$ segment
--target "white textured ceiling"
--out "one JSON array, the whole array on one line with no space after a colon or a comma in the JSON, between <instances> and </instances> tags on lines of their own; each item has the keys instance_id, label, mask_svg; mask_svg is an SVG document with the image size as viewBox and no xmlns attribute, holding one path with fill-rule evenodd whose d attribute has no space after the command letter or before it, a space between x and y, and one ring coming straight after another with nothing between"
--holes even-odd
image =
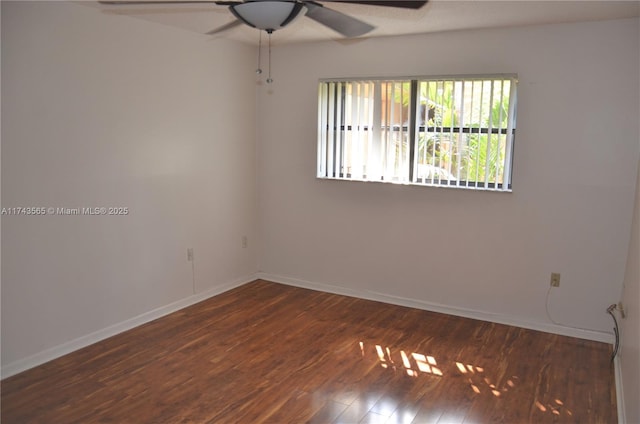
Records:
<instances>
[{"instance_id":1,"label":"white textured ceiling","mask_svg":"<svg viewBox=\"0 0 640 424\"><path fill-rule=\"evenodd\" d=\"M377 27L365 37L387 36L469 29L602 20L635 17L640 16L640 0L615 1L611 0L587 0L561 1L557 0L535 1L519 0L503 1L481 0L432 0L420 10L411 10L326 2L325 6L353 16ZM119 14L180 28L202 34L235 20L226 6L213 5L126 5L110 6L84 2L82 3L100 8L101 13ZM273 33L273 44L326 40L341 40L340 35L308 18L302 16L284 28ZM257 44L258 30L242 25L215 36L253 44Z\"/></svg>"}]
</instances>

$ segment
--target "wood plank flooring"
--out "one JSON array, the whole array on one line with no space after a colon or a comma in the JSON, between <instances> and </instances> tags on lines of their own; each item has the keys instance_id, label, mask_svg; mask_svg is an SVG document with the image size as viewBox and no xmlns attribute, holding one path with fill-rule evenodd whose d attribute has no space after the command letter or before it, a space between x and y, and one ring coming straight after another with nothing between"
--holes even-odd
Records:
<instances>
[{"instance_id":1,"label":"wood plank flooring","mask_svg":"<svg viewBox=\"0 0 640 424\"><path fill-rule=\"evenodd\" d=\"M259 280L1 381L1 423L21 423L410 423L617 423L613 371L610 361L610 345L297 288Z\"/></svg>"}]
</instances>

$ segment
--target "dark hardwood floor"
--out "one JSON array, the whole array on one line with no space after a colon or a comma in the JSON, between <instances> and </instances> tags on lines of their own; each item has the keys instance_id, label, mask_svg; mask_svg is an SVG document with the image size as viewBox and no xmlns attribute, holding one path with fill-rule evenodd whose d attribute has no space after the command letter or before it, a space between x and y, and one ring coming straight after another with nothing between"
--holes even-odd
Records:
<instances>
[{"instance_id":1,"label":"dark hardwood floor","mask_svg":"<svg viewBox=\"0 0 640 424\"><path fill-rule=\"evenodd\" d=\"M617 422L613 371L610 361L610 345L286 286L259 280L1 381L1 423L305 423L549 423L553 422L610 423Z\"/></svg>"}]
</instances>

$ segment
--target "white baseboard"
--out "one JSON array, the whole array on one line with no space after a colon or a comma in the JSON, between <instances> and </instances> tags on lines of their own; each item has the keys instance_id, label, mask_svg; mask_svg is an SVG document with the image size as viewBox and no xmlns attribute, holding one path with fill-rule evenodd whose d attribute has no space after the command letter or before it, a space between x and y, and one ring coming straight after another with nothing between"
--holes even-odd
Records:
<instances>
[{"instance_id":1,"label":"white baseboard","mask_svg":"<svg viewBox=\"0 0 640 424\"><path fill-rule=\"evenodd\" d=\"M616 394L618 422L618 424L627 424L626 415L625 402L623 384L622 373L621 369L619 356L614 357L614 371Z\"/></svg>"},{"instance_id":2,"label":"white baseboard","mask_svg":"<svg viewBox=\"0 0 640 424\"><path fill-rule=\"evenodd\" d=\"M3 379L90 345L164 316L245 284L259 278L252 274L209 289L147 312L117 324L105 328L27 357L2 366L0 373Z\"/></svg>"},{"instance_id":3,"label":"white baseboard","mask_svg":"<svg viewBox=\"0 0 640 424\"><path fill-rule=\"evenodd\" d=\"M515 317L459 308L418 300L405 298L364 290L356 290L338 286L318 283L260 272L223 284L137 316L122 322L43 351L3 366L0 372L2 378L6 378L87 346L174 312L257 279L262 279L292 286L381 302L469 318L509 325L551 333L608 343L613 343L613 335L608 333L576 329L543 323L529 322ZM616 389L622 391L618 365L616 365ZM620 411L620 403L623 397L618 394L619 414L624 414L624 410Z\"/></svg>"},{"instance_id":4,"label":"white baseboard","mask_svg":"<svg viewBox=\"0 0 640 424\"><path fill-rule=\"evenodd\" d=\"M419 300L399 297L388 294L375 292L367 290L358 290L327 284L307 281L293 278L260 272L255 277L278 283L319 291L376 301L457 316L508 325L550 333L612 344L614 340L614 334L604 332L578 329L551 324L527 321L517 317L455 307Z\"/></svg>"}]
</instances>

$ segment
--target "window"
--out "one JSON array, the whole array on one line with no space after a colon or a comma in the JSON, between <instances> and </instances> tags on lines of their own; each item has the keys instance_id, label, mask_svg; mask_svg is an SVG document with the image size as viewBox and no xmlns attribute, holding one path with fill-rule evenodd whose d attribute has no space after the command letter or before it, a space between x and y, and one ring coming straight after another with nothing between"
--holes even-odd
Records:
<instances>
[{"instance_id":1,"label":"window","mask_svg":"<svg viewBox=\"0 0 640 424\"><path fill-rule=\"evenodd\" d=\"M378 79L364 80L321 80L319 86L318 142L318 178L391 182L396 183L506 191L511 191L511 170L515 130L516 78L513 74L494 76L430 78L391 80Z\"/></svg>"}]
</instances>

